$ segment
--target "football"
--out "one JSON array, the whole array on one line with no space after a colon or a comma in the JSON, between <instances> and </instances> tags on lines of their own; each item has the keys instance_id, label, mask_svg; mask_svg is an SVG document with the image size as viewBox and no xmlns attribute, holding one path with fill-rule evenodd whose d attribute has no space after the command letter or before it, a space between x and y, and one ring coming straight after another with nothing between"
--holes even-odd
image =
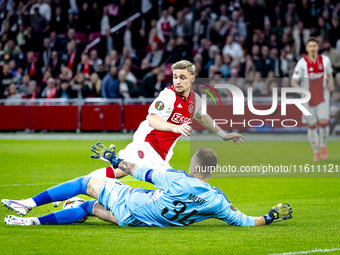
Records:
<instances>
[{"instance_id":1,"label":"football","mask_svg":"<svg viewBox=\"0 0 340 255\"><path fill-rule=\"evenodd\" d=\"M68 209L76 207L80 205L86 201L86 200L79 197L73 197L65 201L64 206L63 204L63 209ZM88 218L88 216L87 216L77 222L81 223L85 222Z\"/></svg>"}]
</instances>

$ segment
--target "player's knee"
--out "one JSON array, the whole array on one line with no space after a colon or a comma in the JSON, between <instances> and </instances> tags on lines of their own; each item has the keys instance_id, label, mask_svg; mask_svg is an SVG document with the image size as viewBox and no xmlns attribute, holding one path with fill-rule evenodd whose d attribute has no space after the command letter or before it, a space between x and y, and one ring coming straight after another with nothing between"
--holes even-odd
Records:
<instances>
[{"instance_id":1,"label":"player's knee","mask_svg":"<svg viewBox=\"0 0 340 255\"><path fill-rule=\"evenodd\" d=\"M96 201L95 199L91 200L86 201L80 205L84 210L86 212L86 216L93 216L93 207Z\"/></svg>"}]
</instances>

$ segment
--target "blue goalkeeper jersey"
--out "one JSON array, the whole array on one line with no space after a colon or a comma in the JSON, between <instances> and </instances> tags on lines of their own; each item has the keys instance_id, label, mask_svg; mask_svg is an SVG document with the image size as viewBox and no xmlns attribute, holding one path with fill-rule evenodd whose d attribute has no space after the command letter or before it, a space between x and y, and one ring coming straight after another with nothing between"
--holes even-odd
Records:
<instances>
[{"instance_id":1,"label":"blue goalkeeper jersey","mask_svg":"<svg viewBox=\"0 0 340 255\"><path fill-rule=\"evenodd\" d=\"M231 225L244 226L254 226L255 224L253 217L249 217L237 210L230 202L223 192L217 188L203 182L197 178L189 176L185 172L172 169L165 171L157 171L144 166L137 166L134 171L133 175L136 179L152 183L157 187L157 190L136 189L132 188L127 191L125 198L125 203L129 210L136 218L149 226L158 226L162 227L173 226L185 226L210 218L216 218L224 221Z\"/></svg>"}]
</instances>

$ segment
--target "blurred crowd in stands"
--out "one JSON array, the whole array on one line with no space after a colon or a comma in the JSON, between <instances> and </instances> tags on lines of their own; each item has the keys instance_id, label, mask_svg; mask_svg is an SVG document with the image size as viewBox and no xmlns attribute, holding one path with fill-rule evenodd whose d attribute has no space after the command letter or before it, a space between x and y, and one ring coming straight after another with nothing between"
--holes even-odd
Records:
<instances>
[{"instance_id":1,"label":"blurred crowd in stands","mask_svg":"<svg viewBox=\"0 0 340 255\"><path fill-rule=\"evenodd\" d=\"M100 1L82 0L0 0L0 98L8 98L8 102L21 98L85 98L92 97L115 98L155 98L161 90L172 84L170 68L172 63L184 59L191 61L195 64L197 78L211 78L211 82L227 82L238 86L246 92L248 87L253 87L256 97L271 96L272 88L290 86L290 78L297 61L306 54L305 45L310 36L316 37L320 45L320 52L330 57L333 66L336 88L340 92L340 2L335 0L172 0L106 0ZM340 113L339 92L332 94L333 115ZM100 37L100 42L86 51L85 46ZM125 21L126 25L111 34L111 28ZM142 10L142 16L132 21L127 19Z\"/></svg>"}]
</instances>

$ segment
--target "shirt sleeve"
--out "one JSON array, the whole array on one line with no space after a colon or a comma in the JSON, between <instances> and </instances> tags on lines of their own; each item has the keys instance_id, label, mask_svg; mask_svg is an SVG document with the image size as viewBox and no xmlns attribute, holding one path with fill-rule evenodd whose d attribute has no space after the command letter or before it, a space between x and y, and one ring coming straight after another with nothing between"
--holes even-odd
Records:
<instances>
[{"instance_id":1,"label":"shirt sleeve","mask_svg":"<svg viewBox=\"0 0 340 255\"><path fill-rule=\"evenodd\" d=\"M333 74L333 69L331 63L330 58L326 56L326 63L325 70L327 75L329 74Z\"/></svg>"},{"instance_id":2,"label":"shirt sleeve","mask_svg":"<svg viewBox=\"0 0 340 255\"><path fill-rule=\"evenodd\" d=\"M298 61L293 73L292 78L293 80L300 81L304 74L303 73L303 63L302 59Z\"/></svg>"},{"instance_id":3,"label":"shirt sleeve","mask_svg":"<svg viewBox=\"0 0 340 255\"><path fill-rule=\"evenodd\" d=\"M149 167L145 165L137 165L133 173L133 177L139 180L147 182L154 184L157 188L165 191L169 188L173 181L178 178L181 178L182 171L178 171L173 169L170 169L166 171L161 171L152 169Z\"/></svg>"},{"instance_id":4,"label":"shirt sleeve","mask_svg":"<svg viewBox=\"0 0 340 255\"><path fill-rule=\"evenodd\" d=\"M149 108L149 114L155 114L162 118L162 119L166 121L170 116L174 108L174 104L176 99L176 96L172 90L168 89L164 89L159 95L153 102Z\"/></svg>"},{"instance_id":5,"label":"shirt sleeve","mask_svg":"<svg viewBox=\"0 0 340 255\"><path fill-rule=\"evenodd\" d=\"M194 118L196 119L200 119L202 116L202 101L200 96L196 93L195 94L195 111Z\"/></svg>"},{"instance_id":6,"label":"shirt sleeve","mask_svg":"<svg viewBox=\"0 0 340 255\"><path fill-rule=\"evenodd\" d=\"M250 226L255 226L255 222L254 218L246 215L238 210L232 205L223 192L216 188L214 189L218 191L217 197L217 201L216 205L219 207L215 209L216 213L216 214L215 218L219 219L229 224L230 225L237 226L241 226L245 227Z\"/></svg>"}]
</instances>

